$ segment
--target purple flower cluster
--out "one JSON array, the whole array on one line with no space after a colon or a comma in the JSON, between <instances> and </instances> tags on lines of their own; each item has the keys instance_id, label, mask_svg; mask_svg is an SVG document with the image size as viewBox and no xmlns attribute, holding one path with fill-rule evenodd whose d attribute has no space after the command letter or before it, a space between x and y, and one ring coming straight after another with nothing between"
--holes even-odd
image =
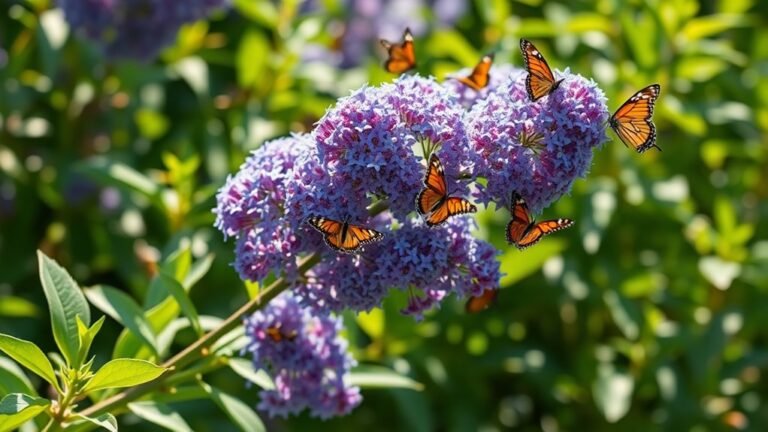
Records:
<instances>
[{"instance_id":1,"label":"purple flower cluster","mask_svg":"<svg viewBox=\"0 0 768 432\"><path fill-rule=\"evenodd\" d=\"M300 305L297 299L289 293L284 293L267 305L262 311L258 311L245 321L246 334L249 340L246 350L252 355L255 368L267 370L273 379L276 388L261 390L259 408L266 411L272 416L285 416L309 409L311 415L322 418L345 415L360 403L362 399L358 388L347 384L349 372L356 362L347 351L347 343L339 334L342 327L342 319L323 314L317 314L310 308Z\"/></svg>"},{"instance_id":2,"label":"purple flower cluster","mask_svg":"<svg viewBox=\"0 0 768 432\"><path fill-rule=\"evenodd\" d=\"M473 160L477 176L487 179L486 187L479 187L475 197L484 204L491 202L509 206L512 191L520 192L533 212L538 212L569 191L575 179L586 175L592 160L592 151L607 141L604 125L608 118L605 96L593 81L566 71L558 75L564 79L558 89L548 96L536 102L530 102L525 89L525 74L514 74L503 84L489 93L486 98L475 103L467 115L466 123L469 145L467 156Z\"/></svg>"},{"instance_id":3,"label":"purple flower cluster","mask_svg":"<svg viewBox=\"0 0 768 432\"><path fill-rule=\"evenodd\" d=\"M215 10L228 7L232 0L186 0L182 2L170 0L58 0L58 4L62 9L69 24L90 39L102 45L107 55L113 58L129 58L143 60L151 60L164 48L173 42L180 27L184 24L205 18Z\"/></svg>"},{"instance_id":4,"label":"purple flower cluster","mask_svg":"<svg viewBox=\"0 0 768 432\"><path fill-rule=\"evenodd\" d=\"M516 81L521 76L525 76L526 71L509 64L492 64L489 74L490 78L487 86L479 91L474 90L455 79L447 79L441 84L445 87L454 95L465 108L471 108L476 102L487 99L488 95L496 91L498 87L510 81ZM451 77L457 77L467 76L472 72L472 68L464 68L451 75ZM512 95L513 98L520 98L525 97L524 92L522 95L518 94Z\"/></svg>"}]
</instances>

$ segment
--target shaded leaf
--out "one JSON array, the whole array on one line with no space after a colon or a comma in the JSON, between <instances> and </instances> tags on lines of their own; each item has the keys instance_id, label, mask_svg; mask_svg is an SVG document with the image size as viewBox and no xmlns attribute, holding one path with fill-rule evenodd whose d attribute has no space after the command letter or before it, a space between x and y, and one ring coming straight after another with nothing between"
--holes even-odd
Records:
<instances>
[{"instance_id":1,"label":"shaded leaf","mask_svg":"<svg viewBox=\"0 0 768 432\"><path fill-rule=\"evenodd\" d=\"M164 281L165 286L167 287L172 297L176 300L185 316L189 319L194 330L198 336L202 335L203 331L200 325L199 316L194 305L188 295L183 286L176 280L174 278L163 273L158 274Z\"/></svg>"},{"instance_id":2,"label":"shaded leaf","mask_svg":"<svg viewBox=\"0 0 768 432\"><path fill-rule=\"evenodd\" d=\"M48 408L51 402L46 399L19 393L13 393L5 396L0 402L0 432L15 430L19 426L36 417Z\"/></svg>"},{"instance_id":3,"label":"shaded leaf","mask_svg":"<svg viewBox=\"0 0 768 432\"><path fill-rule=\"evenodd\" d=\"M92 304L111 317L127 329L144 344L150 348L154 353L157 353L157 344L156 337L145 317L145 313L137 303L127 294L112 287L100 285L85 289L85 293L88 299Z\"/></svg>"},{"instance_id":4,"label":"shaded leaf","mask_svg":"<svg viewBox=\"0 0 768 432\"><path fill-rule=\"evenodd\" d=\"M137 416L149 422L165 428L172 431L179 432L192 432L192 430L180 414L165 404L149 401L137 402L129 403L128 407L131 412Z\"/></svg>"},{"instance_id":5,"label":"shaded leaf","mask_svg":"<svg viewBox=\"0 0 768 432\"><path fill-rule=\"evenodd\" d=\"M245 432L260 432L267 430L256 412L241 400L205 383L201 383L201 387L208 393L210 397L240 429Z\"/></svg>"}]
</instances>

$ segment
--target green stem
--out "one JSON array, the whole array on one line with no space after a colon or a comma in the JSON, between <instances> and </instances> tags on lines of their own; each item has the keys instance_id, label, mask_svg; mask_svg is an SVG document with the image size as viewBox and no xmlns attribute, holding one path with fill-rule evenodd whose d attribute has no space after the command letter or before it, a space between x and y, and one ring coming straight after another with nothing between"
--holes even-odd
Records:
<instances>
[{"instance_id":1,"label":"green stem","mask_svg":"<svg viewBox=\"0 0 768 432\"><path fill-rule=\"evenodd\" d=\"M262 308L274 298L288 288L289 284L284 278L279 278L268 287L263 290L261 295L251 300L223 321L219 326L208 333L162 364L167 370L164 374L152 381L123 391L99 402L83 410L80 414L91 417L95 417L104 413L109 412L148 393L164 384L168 379L177 374L179 370L195 361L208 355L210 347L220 338L241 324L242 317ZM305 272L320 260L318 254L312 254L302 260L299 266L299 273Z\"/></svg>"}]
</instances>

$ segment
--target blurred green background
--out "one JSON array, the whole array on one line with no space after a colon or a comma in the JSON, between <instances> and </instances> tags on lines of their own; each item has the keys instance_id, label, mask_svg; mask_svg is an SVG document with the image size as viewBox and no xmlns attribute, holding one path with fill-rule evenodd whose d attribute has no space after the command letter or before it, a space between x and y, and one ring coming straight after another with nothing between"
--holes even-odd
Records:
<instances>
[{"instance_id":1,"label":"blurred green background","mask_svg":"<svg viewBox=\"0 0 768 432\"><path fill-rule=\"evenodd\" d=\"M662 151L637 155L615 139L596 154L591 173L544 215L576 218L577 225L521 253L504 243L505 212L480 212L480 234L501 249L503 279L498 304L480 314L466 315L460 302L450 302L418 324L398 313L405 300L394 292L382 311L346 319L350 343L359 362L384 364L425 384L425 391L365 390L363 404L347 417L321 422L304 416L267 421L273 430L463 431L476 430L768 430L768 379L768 263L768 214L768 4L756 0L698 1L681 0L517 1L297 1L235 0L231 10L183 27L175 44L151 62L111 61L66 26L60 11L44 0L4 1L0 16L0 331L37 342L47 351L55 350L44 299L37 277L35 251L39 248L65 266L82 285L105 283L124 289L142 304L148 289L152 264L183 246L197 259L216 254L211 270L191 291L200 313L224 318L248 299L248 291L232 269L233 249L212 226L216 190L253 149L269 138L308 129L335 100L366 82L375 84L393 78L382 70L378 37L397 40L407 24L414 30L421 73L438 77L475 64L483 52L497 50L496 63L522 64L518 48L520 36L534 41L553 66L594 78L607 95L611 112L637 89L656 81L663 87L654 118ZM235 430L212 402L186 402L173 405L196 430ZM257 392L231 371L219 371L209 380L255 406ZM97 363L108 359L121 327L109 320L96 341ZM156 430L134 417L123 416L120 425L129 430ZM174 345L176 350L195 338L191 330L184 330Z\"/></svg>"}]
</instances>

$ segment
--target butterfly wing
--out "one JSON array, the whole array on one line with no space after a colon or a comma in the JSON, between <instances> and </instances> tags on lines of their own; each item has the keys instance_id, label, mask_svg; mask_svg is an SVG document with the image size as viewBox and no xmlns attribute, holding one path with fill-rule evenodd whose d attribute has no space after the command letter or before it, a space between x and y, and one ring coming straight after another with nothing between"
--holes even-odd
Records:
<instances>
[{"instance_id":1,"label":"butterfly wing","mask_svg":"<svg viewBox=\"0 0 768 432\"><path fill-rule=\"evenodd\" d=\"M383 234L375 230L366 228L356 225L349 224L346 232L342 241L342 251L353 251L359 248L360 246L377 241L383 238Z\"/></svg>"},{"instance_id":2,"label":"butterfly wing","mask_svg":"<svg viewBox=\"0 0 768 432\"><path fill-rule=\"evenodd\" d=\"M627 100L614 114L610 120L610 125L625 145L630 146L640 154L652 147L660 148L656 145L656 129L651 119L656 101L660 92L660 86L657 84L653 84L639 91Z\"/></svg>"},{"instance_id":3,"label":"butterfly wing","mask_svg":"<svg viewBox=\"0 0 768 432\"><path fill-rule=\"evenodd\" d=\"M523 236L514 244L519 249L523 249L531 246L537 243L544 236L569 227L573 225L574 221L570 219L561 218L561 219L543 221L531 226Z\"/></svg>"},{"instance_id":4,"label":"butterfly wing","mask_svg":"<svg viewBox=\"0 0 768 432\"><path fill-rule=\"evenodd\" d=\"M465 308L466 313L475 313L480 312L486 309L492 305L496 300L498 296L498 289L485 289L482 294L476 296L472 296L466 303Z\"/></svg>"},{"instance_id":5,"label":"butterfly wing","mask_svg":"<svg viewBox=\"0 0 768 432\"><path fill-rule=\"evenodd\" d=\"M487 86L491 77L489 73L493 60L493 55L489 54L484 56L467 77L460 77L456 79L474 90L478 91Z\"/></svg>"},{"instance_id":6,"label":"butterfly wing","mask_svg":"<svg viewBox=\"0 0 768 432\"><path fill-rule=\"evenodd\" d=\"M471 203L466 199L458 197L449 197L442 202L426 219L427 225L431 227L438 225L446 221L449 217L460 214L473 213L477 211L476 206Z\"/></svg>"},{"instance_id":7,"label":"butterfly wing","mask_svg":"<svg viewBox=\"0 0 768 432\"><path fill-rule=\"evenodd\" d=\"M328 246L335 250L342 250L344 223L335 220L322 217L310 217L307 222L324 235L324 240Z\"/></svg>"},{"instance_id":8,"label":"butterfly wing","mask_svg":"<svg viewBox=\"0 0 768 432\"><path fill-rule=\"evenodd\" d=\"M426 173L423 182L424 188L417 197L417 209L420 214L425 215L435 210L445 200L447 193L447 186L443 167L437 155L433 154L430 158Z\"/></svg>"},{"instance_id":9,"label":"butterfly wing","mask_svg":"<svg viewBox=\"0 0 768 432\"><path fill-rule=\"evenodd\" d=\"M403 35L403 40L402 44L393 44L385 40L380 40L381 43L388 52L388 58L384 63L384 68L389 72L399 74L415 68L416 64L415 52L413 42L413 36L407 27Z\"/></svg>"},{"instance_id":10,"label":"butterfly wing","mask_svg":"<svg viewBox=\"0 0 768 432\"><path fill-rule=\"evenodd\" d=\"M521 38L520 45L524 60L525 67L528 72L526 79L526 90L531 100L535 101L549 94L557 88L562 80L556 81L554 75L540 51L529 41Z\"/></svg>"},{"instance_id":11,"label":"butterfly wing","mask_svg":"<svg viewBox=\"0 0 768 432\"><path fill-rule=\"evenodd\" d=\"M524 236L531 224L531 219L527 205L524 199L518 194L514 192L512 199L512 220L507 224L506 235L507 241L516 245Z\"/></svg>"}]
</instances>

